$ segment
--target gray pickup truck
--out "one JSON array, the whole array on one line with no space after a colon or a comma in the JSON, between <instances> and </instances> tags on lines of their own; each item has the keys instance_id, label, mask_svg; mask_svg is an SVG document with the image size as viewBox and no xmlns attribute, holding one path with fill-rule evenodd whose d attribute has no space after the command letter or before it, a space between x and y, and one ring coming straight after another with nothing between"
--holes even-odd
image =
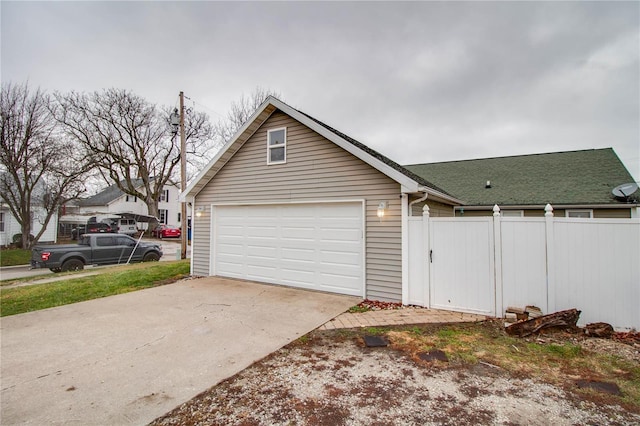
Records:
<instances>
[{"instance_id":1,"label":"gray pickup truck","mask_svg":"<svg viewBox=\"0 0 640 426\"><path fill-rule=\"evenodd\" d=\"M161 246L155 243L139 242L129 236L118 234L86 234L81 236L78 244L58 245L37 245L32 249L31 262L31 268L48 268L54 272L81 270L87 265L125 264L131 258L130 262L157 261L163 256Z\"/></svg>"}]
</instances>

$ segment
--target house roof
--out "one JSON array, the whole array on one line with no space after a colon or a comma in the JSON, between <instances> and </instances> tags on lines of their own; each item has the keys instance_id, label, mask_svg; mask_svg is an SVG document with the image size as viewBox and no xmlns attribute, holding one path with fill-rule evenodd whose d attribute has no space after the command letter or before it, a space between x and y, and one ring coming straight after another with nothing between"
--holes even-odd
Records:
<instances>
[{"instance_id":1,"label":"house roof","mask_svg":"<svg viewBox=\"0 0 640 426\"><path fill-rule=\"evenodd\" d=\"M443 188L464 201L466 205L476 206L541 205L593 205L624 204L624 202L615 198L610 191L618 185L635 181L611 148L597 149L491 158L424 164L406 165L407 169ZM491 188L485 188L487 181L490 181Z\"/></svg>"},{"instance_id":2,"label":"house roof","mask_svg":"<svg viewBox=\"0 0 640 426\"><path fill-rule=\"evenodd\" d=\"M188 186L181 196L181 200L189 196L194 196L203 189L206 185L242 146L275 111L280 110L367 163L400 184L403 192L410 193L425 192L429 193L431 197L449 202L453 204L460 204L460 200L443 190L426 179L405 168L374 150L314 118L282 102L274 97L269 96L232 138L218 153L195 179Z\"/></svg>"},{"instance_id":3,"label":"house roof","mask_svg":"<svg viewBox=\"0 0 640 426\"><path fill-rule=\"evenodd\" d=\"M78 201L79 206L105 206L117 199L125 194L122 190L118 188L116 184L113 184L97 194L87 198ZM142 186L142 179L133 179L134 187Z\"/></svg>"}]
</instances>

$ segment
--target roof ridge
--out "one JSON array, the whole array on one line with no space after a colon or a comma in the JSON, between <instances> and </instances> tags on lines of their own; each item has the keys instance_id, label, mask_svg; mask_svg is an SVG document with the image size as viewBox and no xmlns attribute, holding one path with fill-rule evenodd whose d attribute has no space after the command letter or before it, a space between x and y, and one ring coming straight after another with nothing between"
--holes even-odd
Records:
<instances>
[{"instance_id":1,"label":"roof ridge","mask_svg":"<svg viewBox=\"0 0 640 426\"><path fill-rule=\"evenodd\" d=\"M613 147L608 147L604 148L596 148L573 150L538 153L526 154L521 154L502 156L487 157L467 159L456 160L440 161L421 163L406 164L402 167L418 166L423 165L448 164L453 163L472 162L486 160L512 158L525 157L542 156L564 154L584 152L595 151L604 151L609 150L613 151Z\"/></svg>"}]
</instances>

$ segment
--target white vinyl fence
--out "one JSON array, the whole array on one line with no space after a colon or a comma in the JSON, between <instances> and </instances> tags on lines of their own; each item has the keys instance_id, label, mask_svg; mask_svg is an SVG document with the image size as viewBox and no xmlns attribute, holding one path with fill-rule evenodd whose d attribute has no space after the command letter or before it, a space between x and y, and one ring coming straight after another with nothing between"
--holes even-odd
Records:
<instances>
[{"instance_id":1,"label":"white vinyl fence","mask_svg":"<svg viewBox=\"0 0 640 426\"><path fill-rule=\"evenodd\" d=\"M477 313L501 318L507 306L524 307L531 304L539 307L545 314L567 309L575 308L582 311L579 321L581 325L593 322L608 322L618 330L640 329L640 219L583 219L554 217L551 206L547 206L545 218L513 217L502 217L496 206L493 217L455 218L430 218L427 206L422 217L409 217L409 289L404 303L435 308Z\"/></svg>"}]
</instances>

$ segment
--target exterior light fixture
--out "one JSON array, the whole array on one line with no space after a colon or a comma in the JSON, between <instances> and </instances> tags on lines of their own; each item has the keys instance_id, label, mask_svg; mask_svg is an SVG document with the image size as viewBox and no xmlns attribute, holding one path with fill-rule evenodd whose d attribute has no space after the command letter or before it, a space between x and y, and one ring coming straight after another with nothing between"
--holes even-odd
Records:
<instances>
[{"instance_id":1,"label":"exterior light fixture","mask_svg":"<svg viewBox=\"0 0 640 426\"><path fill-rule=\"evenodd\" d=\"M386 212L386 210L388 207L388 203L385 201L381 201L378 206L377 212L377 216L381 219L383 218Z\"/></svg>"},{"instance_id":2,"label":"exterior light fixture","mask_svg":"<svg viewBox=\"0 0 640 426\"><path fill-rule=\"evenodd\" d=\"M204 214L205 208L204 206L201 206L196 209L196 214L195 212L196 217L200 217Z\"/></svg>"}]
</instances>

